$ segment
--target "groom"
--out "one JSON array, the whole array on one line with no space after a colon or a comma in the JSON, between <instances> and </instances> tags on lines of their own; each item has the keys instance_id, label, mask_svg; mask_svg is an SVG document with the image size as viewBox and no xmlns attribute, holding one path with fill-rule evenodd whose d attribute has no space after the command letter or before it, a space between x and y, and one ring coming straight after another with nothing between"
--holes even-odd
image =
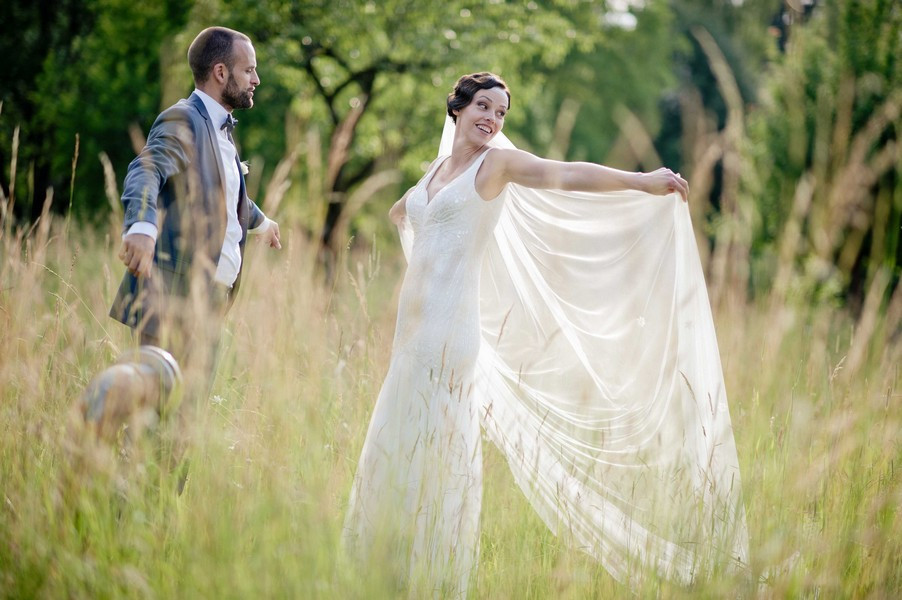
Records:
<instances>
[{"instance_id":1,"label":"groom","mask_svg":"<svg viewBox=\"0 0 902 600\"><path fill-rule=\"evenodd\" d=\"M200 32L187 50L195 85L194 93L159 114L150 131L144 149L128 167L122 198L125 212L123 236L119 257L127 268L109 315L135 330L141 342L171 351L187 375L195 368L205 382L198 390L209 389L224 316L232 302L240 282L247 233L259 234L272 248L281 248L279 225L267 217L247 195L244 176L232 135L236 121L233 110L252 108L254 91L259 82L254 46L246 35L223 27L210 27Z\"/></svg>"}]
</instances>

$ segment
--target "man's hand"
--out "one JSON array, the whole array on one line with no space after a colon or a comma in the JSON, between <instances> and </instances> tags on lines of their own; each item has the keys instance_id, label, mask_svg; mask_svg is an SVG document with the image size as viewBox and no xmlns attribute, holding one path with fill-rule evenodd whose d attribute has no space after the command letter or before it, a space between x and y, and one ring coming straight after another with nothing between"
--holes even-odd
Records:
<instances>
[{"instance_id":1,"label":"man's hand","mask_svg":"<svg viewBox=\"0 0 902 600\"><path fill-rule=\"evenodd\" d=\"M132 233L124 237L120 248L119 257L131 273L137 276L150 278L155 246L154 239L147 235L138 233Z\"/></svg>"},{"instance_id":2,"label":"man's hand","mask_svg":"<svg viewBox=\"0 0 902 600\"><path fill-rule=\"evenodd\" d=\"M274 221L272 221L266 231L261 234L262 240L272 248L281 249L280 236L280 232L278 224Z\"/></svg>"}]
</instances>

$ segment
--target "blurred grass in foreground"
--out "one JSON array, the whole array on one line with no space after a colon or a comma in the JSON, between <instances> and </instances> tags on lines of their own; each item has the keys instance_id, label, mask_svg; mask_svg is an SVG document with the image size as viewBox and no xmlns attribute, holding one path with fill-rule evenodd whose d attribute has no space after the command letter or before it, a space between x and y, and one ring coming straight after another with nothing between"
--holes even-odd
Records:
<instances>
[{"instance_id":1,"label":"blurred grass in foreground","mask_svg":"<svg viewBox=\"0 0 902 600\"><path fill-rule=\"evenodd\" d=\"M299 233L287 231L284 251L273 254L251 244L243 290L232 310L215 392L198 423L187 488L181 497L174 493L177 474L157 467L154 438L134 448L128 458L117 458L75 440L69 432L71 409L89 379L132 343L127 331L105 315L119 277L116 233L74 230L47 218L28 235L3 232L0 244L0 597L395 597L389 573L356 573L343 563L338 545L347 495L372 408L388 362L394 325L395 295L403 266L397 247L346 257L331 288L315 275L315 250ZM902 591L902 528L899 524L902 399L899 340L892 346L882 315L877 315L863 360L853 373L843 368L856 332L845 312L829 306L767 308L748 304L716 317L743 478L755 576L799 550L799 561L764 588L730 578L701 583L688 590L653 581L636 590L620 585L578 551L568 549L546 531L511 480L502 456L487 445L481 560L473 598L713 597L893 597Z\"/></svg>"}]
</instances>

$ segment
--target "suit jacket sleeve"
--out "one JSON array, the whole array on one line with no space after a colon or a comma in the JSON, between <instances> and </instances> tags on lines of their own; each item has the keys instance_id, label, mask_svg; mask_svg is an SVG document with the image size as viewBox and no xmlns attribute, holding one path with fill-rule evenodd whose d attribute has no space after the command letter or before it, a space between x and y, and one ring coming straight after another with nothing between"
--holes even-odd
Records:
<instances>
[{"instance_id":1,"label":"suit jacket sleeve","mask_svg":"<svg viewBox=\"0 0 902 600\"><path fill-rule=\"evenodd\" d=\"M175 106L160 115L150 130L146 144L142 151L130 164L125 178L122 199L124 207L124 231L137 221L145 221L159 225L157 218L158 200L161 191L167 180L174 175L185 171L191 159L190 149L194 143L194 134L188 118L181 107Z\"/></svg>"},{"instance_id":2,"label":"suit jacket sleeve","mask_svg":"<svg viewBox=\"0 0 902 600\"><path fill-rule=\"evenodd\" d=\"M266 217L262 210L258 207L254 201L248 198L249 212L248 229L256 229L264 224Z\"/></svg>"}]
</instances>

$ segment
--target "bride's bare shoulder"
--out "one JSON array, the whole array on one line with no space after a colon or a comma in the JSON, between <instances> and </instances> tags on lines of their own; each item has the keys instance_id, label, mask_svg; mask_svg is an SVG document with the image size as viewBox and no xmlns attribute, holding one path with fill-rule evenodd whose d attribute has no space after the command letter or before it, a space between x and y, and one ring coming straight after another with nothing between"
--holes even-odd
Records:
<instances>
[{"instance_id":1,"label":"bride's bare shoulder","mask_svg":"<svg viewBox=\"0 0 902 600\"><path fill-rule=\"evenodd\" d=\"M513 148L491 148L487 153L484 163L488 174L504 174L510 172L512 168L515 168L536 158L533 154L525 151Z\"/></svg>"},{"instance_id":2,"label":"bride's bare shoulder","mask_svg":"<svg viewBox=\"0 0 902 600\"><path fill-rule=\"evenodd\" d=\"M492 199L497 197L501 192L506 184L511 181L511 172L514 166L523 160L523 156L532 157L530 153L519 150L508 148L491 148L486 151L485 157L476 175L476 190L483 199Z\"/></svg>"},{"instance_id":3,"label":"bride's bare shoulder","mask_svg":"<svg viewBox=\"0 0 902 600\"><path fill-rule=\"evenodd\" d=\"M500 164L504 164L512 162L534 157L534 155L526 151L514 148L490 148L487 152L486 161L492 161Z\"/></svg>"}]
</instances>

